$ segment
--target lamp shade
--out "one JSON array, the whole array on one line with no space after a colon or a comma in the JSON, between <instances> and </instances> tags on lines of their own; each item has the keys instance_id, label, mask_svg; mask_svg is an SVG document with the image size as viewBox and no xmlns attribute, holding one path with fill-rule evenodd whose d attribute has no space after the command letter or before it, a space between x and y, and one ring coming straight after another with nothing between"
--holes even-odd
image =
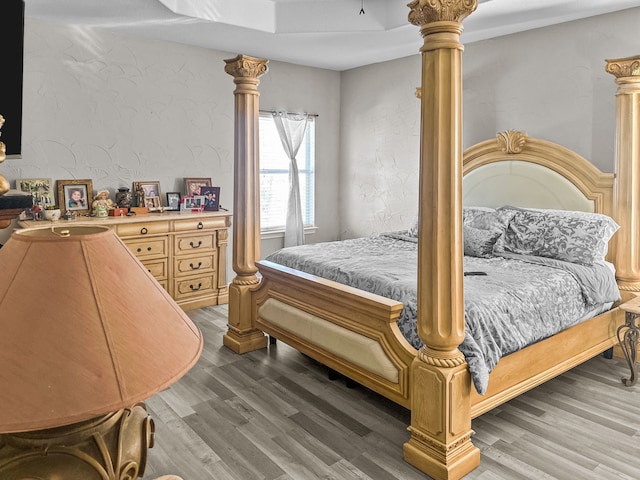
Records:
<instances>
[{"instance_id":1,"label":"lamp shade","mask_svg":"<svg viewBox=\"0 0 640 480\"><path fill-rule=\"evenodd\" d=\"M129 407L174 383L195 364L201 352L203 343L201 333L189 318L113 231L104 227L67 226L16 230L0 251L0 433L31 431L71 424Z\"/></svg>"}]
</instances>

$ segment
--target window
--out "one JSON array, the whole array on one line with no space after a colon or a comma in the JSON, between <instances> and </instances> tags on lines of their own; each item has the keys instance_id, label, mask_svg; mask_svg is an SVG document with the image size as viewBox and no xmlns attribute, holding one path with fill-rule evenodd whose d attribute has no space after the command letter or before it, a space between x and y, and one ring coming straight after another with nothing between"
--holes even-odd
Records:
<instances>
[{"instance_id":1,"label":"window","mask_svg":"<svg viewBox=\"0 0 640 480\"><path fill-rule=\"evenodd\" d=\"M259 118L260 156L260 219L262 232L283 231L285 226L289 186L288 178L290 161L284 150L274 122L270 113L261 113ZM315 117L309 117L305 137L296 157L299 173L300 190L303 221L305 227L314 225L314 194L315 175L314 168L315 146Z\"/></svg>"}]
</instances>

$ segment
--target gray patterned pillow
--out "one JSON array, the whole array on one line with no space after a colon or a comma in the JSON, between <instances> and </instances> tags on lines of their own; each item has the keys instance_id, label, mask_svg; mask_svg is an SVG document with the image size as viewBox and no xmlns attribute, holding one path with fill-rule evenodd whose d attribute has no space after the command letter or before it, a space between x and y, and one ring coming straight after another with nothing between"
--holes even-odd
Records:
<instances>
[{"instance_id":1,"label":"gray patterned pillow","mask_svg":"<svg viewBox=\"0 0 640 480\"><path fill-rule=\"evenodd\" d=\"M590 265L604 260L608 250L608 242L619 227L611 218L605 215L594 213L556 210L524 209L504 206L504 210L514 212L500 246L506 251L514 253L547 257L569 262Z\"/></svg>"},{"instance_id":2,"label":"gray patterned pillow","mask_svg":"<svg viewBox=\"0 0 640 480\"><path fill-rule=\"evenodd\" d=\"M464 255L485 258L489 258L493 256L493 249L496 242L502 234L502 230L488 230L476 228L467 225L463 225Z\"/></svg>"},{"instance_id":3,"label":"gray patterned pillow","mask_svg":"<svg viewBox=\"0 0 640 480\"><path fill-rule=\"evenodd\" d=\"M487 207L463 207L463 225L471 226L471 227L484 230L498 230L503 231L507 226L511 217L514 212L503 210L498 210Z\"/></svg>"},{"instance_id":4,"label":"gray patterned pillow","mask_svg":"<svg viewBox=\"0 0 640 480\"><path fill-rule=\"evenodd\" d=\"M465 206L463 209L463 225L468 225L475 228L485 230L499 229L504 230L508 223L509 217L505 213L489 207L469 207ZM418 237L418 216L417 214L408 230L408 236Z\"/></svg>"}]
</instances>

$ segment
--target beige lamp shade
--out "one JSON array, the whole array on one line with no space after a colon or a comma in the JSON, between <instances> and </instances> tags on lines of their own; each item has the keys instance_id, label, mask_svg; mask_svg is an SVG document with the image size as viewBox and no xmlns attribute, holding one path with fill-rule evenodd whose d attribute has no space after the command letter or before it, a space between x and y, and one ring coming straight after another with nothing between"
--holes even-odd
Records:
<instances>
[{"instance_id":1,"label":"beige lamp shade","mask_svg":"<svg viewBox=\"0 0 640 480\"><path fill-rule=\"evenodd\" d=\"M202 350L202 335L196 326L112 230L104 227L69 227L17 230L0 250L0 433L20 432L50 428L75 423L129 407L174 383L195 364Z\"/></svg>"}]
</instances>

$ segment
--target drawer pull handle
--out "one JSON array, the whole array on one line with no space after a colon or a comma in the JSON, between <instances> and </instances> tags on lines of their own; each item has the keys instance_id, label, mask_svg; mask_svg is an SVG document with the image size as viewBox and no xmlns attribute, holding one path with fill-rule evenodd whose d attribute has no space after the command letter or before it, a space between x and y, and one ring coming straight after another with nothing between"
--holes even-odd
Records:
<instances>
[{"instance_id":1,"label":"drawer pull handle","mask_svg":"<svg viewBox=\"0 0 640 480\"><path fill-rule=\"evenodd\" d=\"M198 248L202 245L202 241L198 241L197 245L196 243L195 245L194 242L191 242L189 243L192 248Z\"/></svg>"},{"instance_id":2,"label":"drawer pull handle","mask_svg":"<svg viewBox=\"0 0 640 480\"><path fill-rule=\"evenodd\" d=\"M197 287L194 287L191 283L189 286L192 291L197 291L201 289L202 285L202 283L199 283Z\"/></svg>"},{"instance_id":3,"label":"drawer pull handle","mask_svg":"<svg viewBox=\"0 0 640 480\"><path fill-rule=\"evenodd\" d=\"M148 231L146 227L143 227L140 231L141 235L142 233L143 235L148 233Z\"/></svg>"},{"instance_id":4,"label":"drawer pull handle","mask_svg":"<svg viewBox=\"0 0 640 480\"><path fill-rule=\"evenodd\" d=\"M137 248L137 252L140 253L142 252L142 249L141 248Z\"/></svg>"},{"instance_id":5,"label":"drawer pull handle","mask_svg":"<svg viewBox=\"0 0 640 480\"><path fill-rule=\"evenodd\" d=\"M195 267L193 263L191 263L189 264L192 270L196 270L201 268L202 264L202 262L198 262L198 265L196 266Z\"/></svg>"},{"instance_id":6,"label":"drawer pull handle","mask_svg":"<svg viewBox=\"0 0 640 480\"><path fill-rule=\"evenodd\" d=\"M150 252L152 251L152 247L147 247L147 251Z\"/></svg>"},{"instance_id":7,"label":"drawer pull handle","mask_svg":"<svg viewBox=\"0 0 640 480\"><path fill-rule=\"evenodd\" d=\"M200 230L204 228L204 226L202 222L198 222L197 226L197 230L198 229Z\"/></svg>"}]
</instances>

